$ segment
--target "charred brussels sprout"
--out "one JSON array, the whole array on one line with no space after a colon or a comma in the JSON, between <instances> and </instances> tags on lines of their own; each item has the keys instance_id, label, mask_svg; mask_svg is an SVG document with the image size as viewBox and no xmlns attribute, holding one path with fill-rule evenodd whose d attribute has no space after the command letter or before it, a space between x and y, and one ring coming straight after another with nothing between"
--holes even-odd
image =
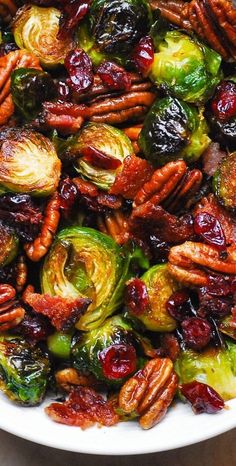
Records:
<instances>
[{"instance_id":1,"label":"charred brussels sprout","mask_svg":"<svg viewBox=\"0 0 236 466\"><path fill-rule=\"evenodd\" d=\"M73 47L73 42L71 38L62 40L58 39L60 12L58 9L52 7L46 8L33 5L26 5L20 9L19 9L14 19L12 28L13 30L15 41L19 48L27 50L38 57L42 66L48 68L63 64L67 54Z\"/></svg>"},{"instance_id":2,"label":"charred brussels sprout","mask_svg":"<svg viewBox=\"0 0 236 466\"><path fill-rule=\"evenodd\" d=\"M236 151L226 157L221 163L219 168L216 172L213 179L213 188L215 193L227 208L235 209L236 205Z\"/></svg>"},{"instance_id":3,"label":"charred brussels sprout","mask_svg":"<svg viewBox=\"0 0 236 466\"><path fill-rule=\"evenodd\" d=\"M30 130L15 128L0 131L0 193L7 192L27 193L36 196L47 196L56 190L59 182L61 170L61 164L53 145L49 139L38 133Z\"/></svg>"},{"instance_id":4,"label":"charred brussels sprout","mask_svg":"<svg viewBox=\"0 0 236 466\"><path fill-rule=\"evenodd\" d=\"M71 355L74 367L80 371L88 371L95 375L97 379L104 382L108 385L121 385L127 377L132 375L140 366L143 362L136 352L137 341L135 341L135 333L130 324L126 322L122 316L118 315L109 319L100 327L88 333L82 335L80 339L72 344L72 348Z\"/></svg>"},{"instance_id":5,"label":"charred brussels sprout","mask_svg":"<svg viewBox=\"0 0 236 466\"><path fill-rule=\"evenodd\" d=\"M117 173L121 170L124 159L133 152L131 143L127 136L120 130L109 125L96 123L88 123L82 130L79 135L75 137L67 153L70 158L76 158L75 167L77 171L90 180L99 187L105 190L109 190L115 180Z\"/></svg>"},{"instance_id":6,"label":"charred brussels sprout","mask_svg":"<svg viewBox=\"0 0 236 466\"><path fill-rule=\"evenodd\" d=\"M21 68L14 71L11 75L11 90L13 101L18 110L26 120L32 120L37 116L42 107L42 103L47 100L50 100L57 96L57 92L56 87L52 78L48 73L38 70Z\"/></svg>"},{"instance_id":7,"label":"charred brussels sprout","mask_svg":"<svg viewBox=\"0 0 236 466\"><path fill-rule=\"evenodd\" d=\"M13 231L1 222L0 223L0 246L1 244L0 251L0 267L3 267L13 261L16 256L18 251L19 241L17 237Z\"/></svg>"},{"instance_id":8,"label":"charred brussels sprout","mask_svg":"<svg viewBox=\"0 0 236 466\"><path fill-rule=\"evenodd\" d=\"M39 404L42 400L45 394L50 367L48 357L38 348L30 346L26 341L16 337L0 337L0 389L12 400L20 404L27 406L33 406Z\"/></svg>"},{"instance_id":9,"label":"charred brussels sprout","mask_svg":"<svg viewBox=\"0 0 236 466\"><path fill-rule=\"evenodd\" d=\"M205 350L204 352L198 353L191 350L186 351L182 351L175 365L175 369L180 379L180 383L186 384L195 380L204 383L212 387L221 395L224 400L228 400L236 397L236 344L228 340L226 343L226 349L221 349L213 348Z\"/></svg>"},{"instance_id":10,"label":"charred brussels sprout","mask_svg":"<svg viewBox=\"0 0 236 466\"><path fill-rule=\"evenodd\" d=\"M205 120L201 111L199 111L194 107L184 102L172 97L166 97L156 101L150 110L144 122L144 126L141 132L139 140L139 144L147 159L159 166L165 164L171 160L182 158L190 163L197 160L208 146L210 142L210 140L207 134L208 128Z\"/></svg>"},{"instance_id":11,"label":"charred brussels sprout","mask_svg":"<svg viewBox=\"0 0 236 466\"><path fill-rule=\"evenodd\" d=\"M92 35L95 39L96 43L101 51L110 54L126 54L132 51L133 46L140 38L148 33L151 23L151 11L147 1L143 0L93 0L90 11L90 17L89 17Z\"/></svg>"},{"instance_id":12,"label":"charred brussels sprout","mask_svg":"<svg viewBox=\"0 0 236 466\"><path fill-rule=\"evenodd\" d=\"M173 331L176 327L176 322L167 311L166 304L172 293L179 288L178 284L173 279L168 272L166 264L154 266L146 272L141 278L141 280L134 279L129 282L127 289L127 304L130 315L135 317L142 322L147 330L159 332ZM132 296L138 296L143 296L139 304L132 302ZM142 288L142 292L140 294L140 288Z\"/></svg>"},{"instance_id":13,"label":"charred brussels sprout","mask_svg":"<svg viewBox=\"0 0 236 466\"><path fill-rule=\"evenodd\" d=\"M154 62L150 69L149 76L156 85L163 87L175 96L187 102L204 102L210 98L214 91L215 87L219 82L221 75L220 71L221 59L220 55L195 39L188 36L178 31L168 31L164 39L160 44L158 53L155 54Z\"/></svg>"},{"instance_id":14,"label":"charred brussels sprout","mask_svg":"<svg viewBox=\"0 0 236 466\"><path fill-rule=\"evenodd\" d=\"M77 227L71 227L60 232L51 248L50 252L44 263L41 282L43 292L53 296L57 295L65 297L74 298L83 297L91 299L92 303L76 325L78 329L87 331L98 327L110 315L115 312L122 302L123 294L129 263L129 256L109 237L91 228Z\"/></svg>"}]
</instances>

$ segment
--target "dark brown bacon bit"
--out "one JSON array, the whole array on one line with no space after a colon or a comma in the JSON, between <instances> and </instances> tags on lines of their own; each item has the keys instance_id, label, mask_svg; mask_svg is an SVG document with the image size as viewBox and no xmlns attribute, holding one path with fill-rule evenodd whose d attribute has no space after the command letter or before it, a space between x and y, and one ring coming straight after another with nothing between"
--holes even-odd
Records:
<instances>
[{"instance_id":1,"label":"dark brown bacon bit","mask_svg":"<svg viewBox=\"0 0 236 466\"><path fill-rule=\"evenodd\" d=\"M136 155L132 155L125 158L123 165L122 171L118 174L112 187L110 191L111 194L122 195L126 199L134 199L134 198L145 182L146 182L150 179L154 171L153 167L145 160L135 156Z\"/></svg>"},{"instance_id":2,"label":"dark brown bacon bit","mask_svg":"<svg viewBox=\"0 0 236 466\"><path fill-rule=\"evenodd\" d=\"M63 403L53 403L45 409L46 413L55 421L59 423L73 426L77 426L83 429L89 428L90 427L97 423L103 426L111 426L116 424L119 422L119 418L113 409L112 404L104 399L103 396L97 393L93 389L86 387L78 387L70 393L68 400Z\"/></svg>"},{"instance_id":3,"label":"dark brown bacon bit","mask_svg":"<svg viewBox=\"0 0 236 466\"><path fill-rule=\"evenodd\" d=\"M119 209L122 205L122 200L117 196L101 191L95 186L90 182L77 177L73 179L73 181L77 188L78 192L78 203L95 212L102 212L107 209Z\"/></svg>"},{"instance_id":4,"label":"dark brown bacon bit","mask_svg":"<svg viewBox=\"0 0 236 466\"><path fill-rule=\"evenodd\" d=\"M116 159L95 148L92 146L86 146L81 150L81 154L83 158L83 160L87 162L93 166L96 167L107 170L115 170L123 163L118 159Z\"/></svg>"},{"instance_id":5,"label":"dark brown bacon bit","mask_svg":"<svg viewBox=\"0 0 236 466\"><path fill-rule=\"evenodd\" d=\"M23 299L25 303L32 307L35 312L42 314L48 317L54 327L59 331L68 331L85 311L91 302L89 299L79 298L75 300L71 300L67 299L57 296L50 296L46 294L42 295L34 292L34 288L30 285L29 285L24 292Z\"/></svg>"}]
</instances>

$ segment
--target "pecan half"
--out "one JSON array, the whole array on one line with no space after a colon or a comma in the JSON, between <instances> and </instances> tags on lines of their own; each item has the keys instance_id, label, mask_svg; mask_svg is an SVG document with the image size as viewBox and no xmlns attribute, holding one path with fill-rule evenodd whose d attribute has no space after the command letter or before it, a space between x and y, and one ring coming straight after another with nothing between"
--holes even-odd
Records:
<instances>
[{"instance_id":1,"label":"pecan half","mask_svg":"<svg viewBox=\"0 0 236 466\"><path fill-rule=\"evenodd\" d=\"M137 373L125 383L121 389L119 396L119 407L126 413L136 412L140 416L139 421L140 426L144 429L149 429L161 421L173 399L177 389L177 376L173 369L173 364L171 360L167 358L164 359L156 358L149 361L142 370Z\"/></svg>"},{"instance_id":2,"label":"pecan half","mask_svg":"<svg viewBox=\"0 0 236 466\"><path fill-rule=\"evenodd\" d=\"M208 283L208 274L202 267L208 268L216 272L228 274L236 274L236 252L235 245L228 247L226 257L222 258L219 256L219 252L213 247L209 245L201 243L187 241L181 245L172 247L169 254L169 261L168 268L170 273L179 281L189 285L202 286L206 286Z\"/></svg>"},{"instance_id":3,"label":"pecan half","mask_svg":"<svg viewBox=\"0 0 236 466\"><path fill-rule=\"evenodd\" d=\"M69 368L60 370L55 373L55 378L57 383L61 388L67 392L69 392L76 386L93 387L97 385L98 383L94 376L90 375L85 375L80 373L74 368Z\"/></svg>"},{"instance_id":4,"label":"pecan half","mask_svg":"<svg viewBox=\"0 0 236 466\"><path fill-rule=\"evenodd\" d=\"M15 289L10 285L5 284L1 284L0 287L0 332L4 332L17 326L24 319L25 311L16 298L15 300L16 293Z\"/></svg>"},{"instance_id":5,"label":"pecan half","mask_svg":"<svg viewBox=\"0 0 236 466\"><path fill-rule=\"evenodd\" d=\"M123 244L128 241L130 235L129 233L128 220L126 216L119 210L117 210L112 213L107 213L103 216L99 216L97 220L98 229L102 232L110 236L119 244Z\"/></svg>"}]
</instances>

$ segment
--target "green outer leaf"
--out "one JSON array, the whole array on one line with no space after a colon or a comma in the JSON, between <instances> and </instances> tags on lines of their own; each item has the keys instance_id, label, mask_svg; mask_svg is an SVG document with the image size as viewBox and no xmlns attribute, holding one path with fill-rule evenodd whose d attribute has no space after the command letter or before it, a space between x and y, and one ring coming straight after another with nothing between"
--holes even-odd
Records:
<instances>
[{"instance_id":1,"label":"green outer leaf","mask_svg":"<svg viewBox=\"0 0 236 466\"><path fill-rule=\"evenodd\" d=\"M86 312L81 318L76 326L78 328L85 331L93 329L101 325L107 317L116 311L121 304L123 299L123 292L128 273L130 259L116 243L110 237L90 228L78 227L72 227L61 231L57 236L45 261L43 266L41 278L41 284L43 293L48 293L53 296L58 295L71 298L76 298L80 296L89 298L93 301Z\"/></svg>"},{"instance_id":2,"label":"green outer leaf","mask_svg":"<svg viewBox=\"0 0 236 466\"><path fill-rule=\"evenodd\" d=\"M213 178L213 190L216 195L224 204L228 208L234 209L236 206L236 152L233 152L225 157L222 161Z\"/></svg>"}]
</instances>

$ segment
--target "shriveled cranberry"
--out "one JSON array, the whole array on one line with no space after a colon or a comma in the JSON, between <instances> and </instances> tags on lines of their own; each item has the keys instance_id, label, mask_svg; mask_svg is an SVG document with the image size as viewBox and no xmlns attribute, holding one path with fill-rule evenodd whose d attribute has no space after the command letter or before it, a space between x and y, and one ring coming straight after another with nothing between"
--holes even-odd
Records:
<instances>
[{"instance_id":1,"label":"shriveled cranberry","mask_svg":"<svg viewBox=\"0 0 236 466\"><path fill-rule=\"evenodd\" d=\"M236 116L236 83L229 81L223 81L218 87L215 95L212 101L211 106L213 112L218 119L223 120L227 120L231 118Z\"/></svg>"},{"instance_id":2,"label":"shriveled cranberry","mask_svg":"<svg viewBox=\"0 0 236 466\"><path fill-rule=\"evenodd\" d=\"M97 73L105 85L110 88L114 90L129 90L131 86L131 79L130 75L125 69L120 66L119 66L113 62L105 61L99 67L98 66Z\"/></svg>"},{"instance_id":3,"label":"shriveled cranberry","mask_svg":"<svg viewBox=\"0 0 236 466\"><path fill-rule=\"evenodd\" d=\"M156 262L160 263L165 262L167 261L170 249L170 244L162 240L155 235L151 234L148 239L148 243L150 247L151 252Z\"/></svg>"},{"instance_id":4,"label":"shriveled cranberry","mask_svg":"<svg viewBox=\"0 0 236 466\"><path fill-rule=\"evenodd\" d=\"M207 320L200 318L196 317L192 317L184 320L181 324L183 332L183 336L185 344L190 348L194 350L200 350L206 346L210 341L212 335L212 331L211 326Z\"/></svg>"},{"instance_id":5,"label":"shriveled cranberry","mask_svg":"<svg viewBox=\"0 0 236 466\"><path fill-rule=\"evenodd\" d=\"M208 293L214 296L226 296L235 292L236 292L236 281L234 276L230 276L217 274L214 275L212 274L208 276L208 284L206 288L205 288Z\"/></svg>"},{"instance_id":6,"label":"shriveled cranberry","mask_svg":"<svg viewBox=\"0 0 236 466\"><path fill-rule=\"evenodd\" d=\"M137 315L143 314L145 311L149 306L149 298L147 288L145 284L142 280L138 278L133 278L128 284L126 288L125 297L125 302L130 311Z\"/></svg>"},{"instance_id":7,"label":"shriveled cranberry","mask_svg":"<svg viewBox=\"0 0 236 466\"><path fill-rule=\"evenodd\" d=\"M61 181L61 182L59 186L59 191L61 203L61 209L63 212L67 212L71 210L78 194L78 191L76 186L73 182L69 177L68 177Z\"/></svg>"},{"instance_id":8,"label":"shriveled cranberry","mask_svg":"<svg viewBox=\"0 0 236 466\"><path fill-rule=\"evenodd\" d=\"M146 36L142 38L141 38L137 45L135 46L133 56L133 60L136 67L139 72L143 74L146 74L152 64L154 60L154 44L152 39L150 36Z\"/></svg>"},{"instance_id":9,"label":"shriveled cranberry","mask_svg":"<svg viewBox=\"0 0 236 466\"><path fill-rule=\"evenodd\" d=\"M37 342L46 340L55 330L46 317L39 315L35 315L26 313L24 319L19 326L14 329L15 332L25 336L29 340L33 343L37 343Z\"/></svg>"},{"instance_id":10,"label":"shriveled cranberry","mask_svg":"<svg viewBox=\"0 0 236 466\"><path fill-rule=\"evenodd\" d=\"M217 319L220 319L230 314L232 306L232 303L230 299L226 297L218 297L212 296L208 293L202 293L202 295L201 296L201 291L199 291L199 296L200 306L198 312L198 316L204 318L209 317L213 317Z\"/></svg>"},{"instance_id":11,"label":"shriveled cranberry","mask_svg":"<svg viewBox=\"0 0 236 466\"><path fill-rule=\"evenodd\" d=\"M197 414L205 413L210 414L214 414L223 409L224 407L224 401L222 398L213 388L206 384L201 383L197 381L194 381L189 383L181 385L180 388L181 392L184 396L190 403L194 412Z\"/></svg>"},{"instance_id":12,"label":"shriveled cranberry","mask_svg":"<svg viewBox=\"0 0 236 466\"><path fill-rule=\"evenodd\" d=\"M213 245L220 250L226 250L226 240L224 232L220 223L218 219L214 216L206 212L201 212L195 217L194 222L194 229L195 233L201 237L206 243Z\"/></svg>"},{"instance_id":13,"label":"shriveled cranberry","mask_svg":"<svg viewBox=\"0 0 236 466\"><path fill-rule=\"evenodd\" d=\"M115 344L99 353L99 358L101 363L104 376L110 380L114 380L126 377L131 374L136 370L137 361L135 348L131 345L125 344Z\"/></svg>"},{"instance_id":14,"label":"shriveled cranberry","mask_svg":"<svg viewBox=\"0 0 236 466\"><path fill-rule=\"evenodd\" d=\"M85 16L88 13L90 4L91 4L91 0L68 0L61 2L63 11L62 15L60 19L60 26L58 36L59 39L63 39L72 33L79 23Z\"/></svg>"},{"instance_id":15,"label":"shriveled cranberry","mask_svg":"<svg viewBox=\"0 0 236 466\"><path fill-rule=\"evenodd\" d=\"M70 86L72 90L78 93L82 93L89 89L92 85L94 80L92 65L92 63L88 55L81 49L77 48L69 52L66 57L64 64L67 71L70 77L67 81L68 85Z\"/></svg>"},{"instance_id":16,"label":"shriveled cranberry","mask_svg":"<svg viewBox=\"0 0 236 466\"><path fill-rule=\"evenodd\" d=\"M111 170L115 170L123 163L118 159L116 159L101 151L92 146L85 146L81 151L82 157L83 155L83 160L87 162L93 166L96 167L103 169Z\"/></svg>"},{"instance_id":17,"label":"shriveled cranberry","mask_svg":"<svg viewBox=\"0 0 236 466\"><path fill-rule=\"evenodd\" d=\"M58 96L59 100L64 102L65 101L69 101L71 96L70 88L66 82L61 80L58 83L57 87L58 91Z\"/></svg>"},{"instance_id":18,"label":"shriveled cranberry","mask_svg":"<svg viewBox=\"0 0 236 466\"><path fill-rule=\"evenodd\" d=\"M174 319L178 321L182 321L191 315L191 312L192 308L189 294L187 290L181 290L173 293L169 299L166 304L166 307L168 312Z\"/></svg>"}]
</instances>

